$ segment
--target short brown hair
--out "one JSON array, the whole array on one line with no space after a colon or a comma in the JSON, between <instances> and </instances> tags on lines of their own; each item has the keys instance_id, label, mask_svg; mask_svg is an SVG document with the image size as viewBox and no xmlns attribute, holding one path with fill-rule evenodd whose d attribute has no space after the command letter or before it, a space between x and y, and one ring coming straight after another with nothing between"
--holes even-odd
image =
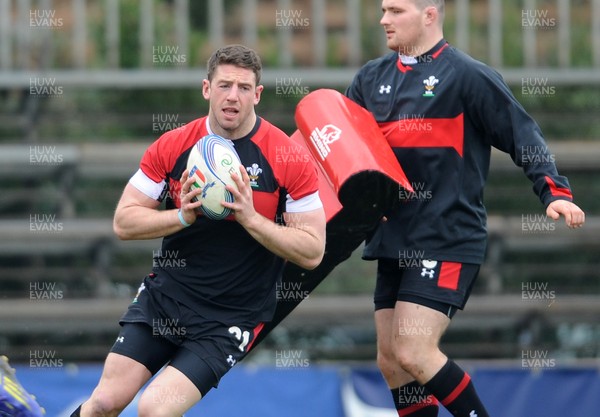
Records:
<instances>
[{"instance_id":1,"label":"short brown hair","mask_svg":"<svg viewBox=\"0 0 600 417\"><path fill-rule=\"evenodd\" d=\"M443 0L414 0L415 5L421 10L425 8L425 7L432 6L436 7L437 10L442 19L443 19L445 12L445 1Z\"/></svg>"},{"instance_id":2,"label":"short brown hair","mask_svg":"<svg viewBox=\"0 0 600 417\"><path fill-rule=\"evenodd\" d=\"M233 44L218 49L212 54L207 63L207 77L209 81L212 81L217 66L229 64L242 68L250 69L254 72L257 86L260 82L262 69L261 59L254 50L243 45Z\"/></svg>"}]
</instances>

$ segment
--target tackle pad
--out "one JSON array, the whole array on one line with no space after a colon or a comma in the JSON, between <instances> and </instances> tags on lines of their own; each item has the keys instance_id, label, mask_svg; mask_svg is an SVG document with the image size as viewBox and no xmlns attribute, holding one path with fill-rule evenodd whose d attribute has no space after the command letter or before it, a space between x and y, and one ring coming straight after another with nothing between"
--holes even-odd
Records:
<instances>
[{"instance_id":1,"label":"tackle pad","mask_svg":"<svg viewBox=\"0 0 600 417\"><path fill-rule=\"evenodd\" d=\"M298 289L300 294L308 294L321 283L334 268L350 256L376 227L385 213L400 203L401 196L413 191L411 186L393 152L371 113L335 90L321 89L310 93L299 102L295 114L295 119L298 130L290 137L299 145L308 149L318 170L319 178L319 193L324 206L327 221L325 255L320 265L315 270L306 270L288 262L283 271L282 287ZM279 299L273 320L265 325L252 347L252 349L300 303L303 299Z\"/></svg>"}]
</instances>

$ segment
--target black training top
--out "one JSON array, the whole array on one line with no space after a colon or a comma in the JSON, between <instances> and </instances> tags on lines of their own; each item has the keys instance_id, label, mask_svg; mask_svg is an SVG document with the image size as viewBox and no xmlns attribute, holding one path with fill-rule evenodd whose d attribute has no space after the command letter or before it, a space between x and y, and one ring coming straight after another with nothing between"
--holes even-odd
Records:
<instances>
[{"instance_id":1,"label":"black training top","mask_svg":"<svg viewBox=\"0 0 600 417\"><path fill-rule=\"evenodd\" d=\"M480 264L484 257L486 241L486 212L483 203L483 192L488 173L492 146L507 153L533 183L533 189L545 206L557 199L573 200L568 179L557 174L553 155L549 152L539 127L516 100L498 72L449 45L444 39L433 48L419 57L407 57L392 53L368 62L359 70L345 94L372 113L396 155L414 189L413 193L400 190L400 205L376 231L368 241L364 253L365 258L397 258L412 251L421 258Z\"/></svg>"}]
</instances>

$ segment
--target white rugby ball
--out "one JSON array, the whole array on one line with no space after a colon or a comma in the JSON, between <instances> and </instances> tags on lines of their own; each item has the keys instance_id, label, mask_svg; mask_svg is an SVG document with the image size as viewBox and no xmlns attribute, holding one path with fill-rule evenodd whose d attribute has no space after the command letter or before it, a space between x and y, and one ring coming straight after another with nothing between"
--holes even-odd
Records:
<instances>
[{"instance_id":1,"label":"white rugby ball","mask_svg":"<svg viewBox=\"0 0 600 417\"><path fill-rule=\"evenodd\" d=\"M187 166L190 177L194 177L195 181L191 189L202 188L202 193L197 197L202 203L200 208L201 212L210 219L221 220L231 214L231 210L222 205L221 201L234 202L233 195L225 188L228 184L238 189L230 175L234 172L239 173L240 159L231 142L215 134L203 137L193 146L188 157Z\"/></svg>"}]
</instances>

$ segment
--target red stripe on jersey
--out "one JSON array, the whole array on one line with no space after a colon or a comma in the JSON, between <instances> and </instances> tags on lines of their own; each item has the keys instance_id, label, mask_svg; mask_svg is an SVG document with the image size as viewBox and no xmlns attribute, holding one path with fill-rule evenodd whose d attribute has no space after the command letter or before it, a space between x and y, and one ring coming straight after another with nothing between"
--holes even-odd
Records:
<instances>
[{"instance_id":1,"label":"red stripe on jersey","mask_svg":"<svg viewBox=\"0 0 600 417\"><path fill-rule=\"evenodd\" d=\"M197 141L208 133L205 126L206 116L192 121L182 127L167 132L149 146L145 152L140 163L140 167L145 175L157 183L166 179L169 175L178 157L186 150L193 146ZM179 181L173 183L173 187L168 191L178 200L179 192Z\"/></svg>"},{"instance_id":2,"label":"red stripe on jersey","mask_svg":"<svg viewBox=\"0 0 600 417\"><path fill-rule=\"evenodd\" d=\"M399 416L404 417L408 416L426 407L434 406L438 406L438 400L432 395L428 395L425 400L418 403L402 409L397 410Z\"/></svg>"},{"instance_id":3,"label":"red stripe on jersey","mask_svg":"<svg viewBox=\"0 0 600 417\"><path fill-rule=\"evenodd\" d=\"M467 386L471 380L469 374L465 373L462 380L456 388L444 399L440 402L445 406L448 406L448 404L452 403L464 390Z\"/></svg>"},{"instance_id":4,"label":"red stripe on jersey","mask_svg":"<svg viewBox=\"0 0 600 417\"><path fill-rule=\"evenodd\" d=\"M462 266L462 263L453 262L449 262L443 261L441 267L438 282L439 287L447 288L453 290L457 290L458 288L459 279Z\"/></svg>"},{"instance_id":5,"label":"red stripe on jersey","mask_svg":"<svg viewBox=\"0 0 600 417\"><path fill-rule=\"evenodd\" d=\"M545 176L545 179L550 189L551 195L554 197L566 197L572 199L573 197L571 192L569 188L558 187L556 184L549 176Z\"/></svg>"},{"instance_id":6,"label":"red stripe on jersey","mask_svg":"<svg viewBox=\"0 0 600 417\"><path fill-rule=\"evenodd\" d=\"M253 338L251 342L247 345L246 350L248 352L250 351L252 346L257 338L258 334L261 332L264 327L264 323L262 322L260 322L253 330Z\"/></svg>"},{"instance_id":7,"label":"red stripe on jersey","mask_svg":"<svg viewBox=\"0 0 600 417\"><path fill-rule=\"evenodd\" d=\"M463 157L464 135L464 124L463 115L461 112L457 117L451 118L402 119L397 121L380 123L379 125L391 148L440 148L447 147L455 149L458 154Z\"/></svg>"},{"instance_id":8,"label":"red stripe on jersey","mask_svg":"<svg viewBox=\"0 0 600 417\"><path fill-rule=\"evenodd\" d=\"M259 131L253 136L252 140L269 162L277 183L287 191L294 200L298 200L319 190L317 170L316 162L311 157L308 149L299 145L278 128L263 119Z\"/></svg>"},{"instance_id":9,"label":"red stripe on jersey","mask_svg":"<svg viewBox=\"0 0 600 417\"><path fill-rule=\"evenodd\" d=\"M449 45L450 44L446 43L444 45L439 48L436 52L432 54L432 57L435 59L440 55L442 51L448 47Z\"/></svg>"}]
</instances>

